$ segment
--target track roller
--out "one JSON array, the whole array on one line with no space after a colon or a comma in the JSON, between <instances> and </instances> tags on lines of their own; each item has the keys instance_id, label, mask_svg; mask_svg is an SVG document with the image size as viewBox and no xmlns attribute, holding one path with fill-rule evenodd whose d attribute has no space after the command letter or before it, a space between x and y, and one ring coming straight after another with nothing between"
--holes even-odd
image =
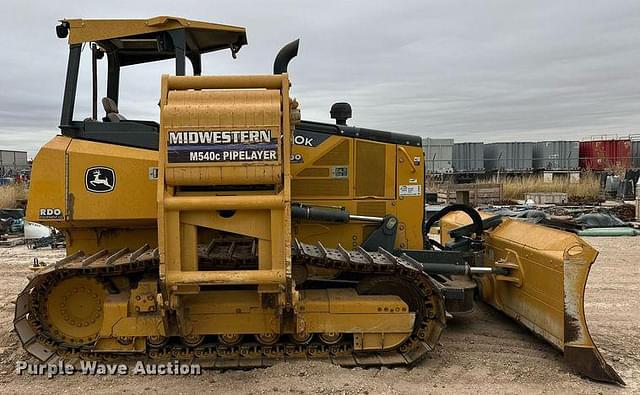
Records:
<instances>
[{"instance_id":1,"label":"track roller","mask_svg":"<svg viewBox=\"0 0 640 395\"><path fill-rule=\"evenodd\" d=\"M240 343L242 339L242 335L238 334L223 334L218 336L219 341L224 345L228 346L232 346L236 345Z\"/></svg>"},{"instance_id":2,"label":"track roller","mask_svg":"<svg viewBox=\"0 0 640 395\"><path fill-rule=\"evenodd\" d=\"M170 338L163 336L150 336L146 337L147 345L152 348L156 348L156 349L164 347L168 342Z\"/></svg>"},{"instance_id":3,"label":"track roller","mask_svg":"<svg viewBox=\"0 0 640 395\"><path fill-rule=\"evenodd\" d=\"M255 335L256 340L260 343L264 345L273 345L277 343L279 339L279 335L275 333L263 333L265 334L261 334Z\"/></svg>"},{"instance_id":4,"label":"track roller","mask_svg":"<svg viewBox=\"0 0 640 395\"><path fill-rule=\"evenodd\" d=\"M343 336L341 333L331 332L326 332L328 333L323 333L319 335L319 339L324 343L328 345L333 345L337 344L342 340Z\"/></svg>"},{"instance_id":5,"label":"track roller","mask_svg":"<svg viewBox=\"0 0 640 395\"><path fill-rule=\"evenodd\" d=\"M300 345L306 345L310 343L313 337L313 334L309 333L301 333L297 334L291 334L290 336L293 342Z\"/></svg>"},{"instance_id":6,"label":"track roller","mask_svg":"<svg viewBox=\"0 0 640 395\"><path fill-rule=\"evenodd\" d=\"M201 345L204 341L204 336L200 335L188 335L181 337L181 341L185 346L190 347L197 347Z\"/></svg>"}]
</instances>

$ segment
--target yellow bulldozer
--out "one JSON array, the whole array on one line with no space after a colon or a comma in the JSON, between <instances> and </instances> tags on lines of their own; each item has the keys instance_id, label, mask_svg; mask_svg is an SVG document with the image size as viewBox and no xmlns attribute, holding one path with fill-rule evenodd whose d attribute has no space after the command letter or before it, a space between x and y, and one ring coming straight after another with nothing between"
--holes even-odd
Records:
<instances>
[{"instance_id":1,"label":"yellow bulldozer","mask_svg":"<svg viewBox=\"0 0 640 395\"><path fill-rule=\"evenodd\" d=\"M623 383L620 377L603 359L588 333L583 306L584 288L597 252L573 233L486 215L463 205L453 205L425 220L425 162L420 137L346 125L352 111L347 103L335 103L330 112L336 123L301 121L297 100L291 99L288 64L298 51L298 40L287 45L276 55L273 75L202 76L201 54L228 49L234 58L247 41L244 28L163 16L144 20L62 20L56 29L59 38L68 38L69 54L59 134L41 148L34 161L26 218L60 229L66 235L67 257L36 271L16 301L14 327L25 351L46 364L73 358L115 358L184 359L219 369L260 367L295 358L324 358L344 367L413 366L435 348L449 316L471 311L479 298L500 310L563 352L567 363L579 373L596 380ZM171 59L175 62L175 75L163 75L160 80L160 122L128 119L118 106L121 67ZM92 114L74 114L81 54L92 57ZM106 96L101 100L105 116L98 117L97 64L106 60ZM440 223L440 240L429 237L429 228ZM187 58L194 73L187 76Z\"/></svg>"}]
</instances>

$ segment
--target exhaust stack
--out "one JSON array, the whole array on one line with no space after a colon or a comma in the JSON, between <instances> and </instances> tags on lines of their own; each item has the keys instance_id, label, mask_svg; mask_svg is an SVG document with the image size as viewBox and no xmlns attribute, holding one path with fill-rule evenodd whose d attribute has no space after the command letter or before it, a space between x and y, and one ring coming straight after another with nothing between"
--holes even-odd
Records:
<instances>
[{"instance_id":1,"label":"exhaust stack","mask_svg":"<svg viewBox=\"0 0 640 395\"><path fill-rule=\"evenodd\" d=\"M274 61L273 71L274 75L286 73L289 63L293 58L297 56L299 47L299 39L297 39L285 45L278 53Z\"/></svg>"}]
</instances>

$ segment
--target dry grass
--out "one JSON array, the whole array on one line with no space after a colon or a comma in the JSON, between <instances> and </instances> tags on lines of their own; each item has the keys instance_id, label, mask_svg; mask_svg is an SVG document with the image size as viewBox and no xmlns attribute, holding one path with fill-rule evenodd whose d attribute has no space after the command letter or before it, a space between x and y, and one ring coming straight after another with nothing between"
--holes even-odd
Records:
<instances>
[{"instance_id":1,"label":"dry grass","mask_svg":"<svg viewBox=\"0 0 640 395\"><path fill-rule=\"evenodd\" d=\"M27 184L14 184L10 185L0 186L0 208L18 208L20 205L19 201L27 199L28 189Z\"/></svg>"},{"instance_id":2,"label":"dry grass","mask_svg":"<svg viewBox=\"0 0 640 395\"><path fill-rule=\"evenodd\" d=\"M536 176L524 176L521 178L510 178L503 182L503 193L505 199L524 199L525 193L536 192L558 192L567 193L569 198L590 198L597 199L600 192L600 181L597 175L589 173L582 173L579 183L569 183L568 179L555 180L549 183L544 183L542 177Z\"/></svg>"}]
</instances>

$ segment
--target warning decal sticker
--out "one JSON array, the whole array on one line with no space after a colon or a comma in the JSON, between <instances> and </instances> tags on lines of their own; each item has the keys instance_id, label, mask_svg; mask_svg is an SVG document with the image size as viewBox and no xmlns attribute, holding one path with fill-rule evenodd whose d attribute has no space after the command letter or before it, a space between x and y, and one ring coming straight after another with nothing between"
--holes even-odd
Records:
<instances>
[{"instance_id":1,"label":"warning decal sticker","mask_svg":"<svg viewBox=\"0 0 640 395\"><path fill-rule=\"evenodd\" d=\"M399 195L402 196L421 196L421 185L417 184L418 185L415 184L411 185L400 185L399 188Z\"/></svg>"},{"instance_id":2,"label":"warning decal sticker","mask_svg":"<svg viewBox=\"0 0 640 395\"><path fill-rule=\"evenodd\" d=\"M168 163L216 162L259 161L278 161L278 150L277 139L273 138L271 130L234 130L232 131L170 131L168 135Z\"/></svg>"}]
</instances>

